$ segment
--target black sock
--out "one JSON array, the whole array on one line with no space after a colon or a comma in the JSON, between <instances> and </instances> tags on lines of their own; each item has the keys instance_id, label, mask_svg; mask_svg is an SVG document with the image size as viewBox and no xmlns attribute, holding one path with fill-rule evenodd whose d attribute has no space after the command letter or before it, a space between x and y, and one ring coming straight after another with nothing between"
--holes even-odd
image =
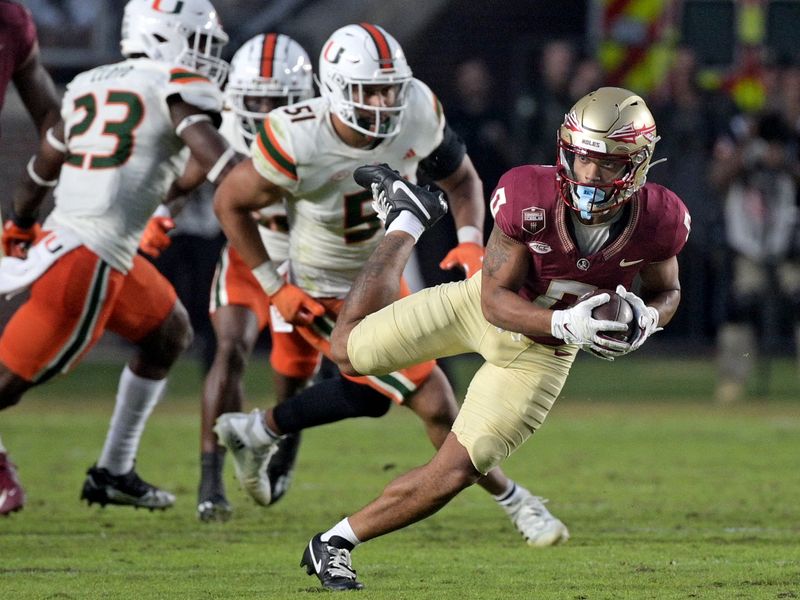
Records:
<instances>
[{"instance_id":1,"label":"black sock","mask_svg":"<svg viewBox=\"0 0 800 600\"><path fill-rule=\"evenodd\" d=\"M198 491L198 498L202 501L217 495L225 496L224 487L222 476L226 449L219 446L215 452L205 452L201 453L201 478Z\"/></svg>"},{"instance_id":2,"label":"black sock","mask_svg":"<svg viewBox=\"0 0 800 600\"><path fill-rule=\"evenodd\" d=\"M379 417L385 415L391 405L391 400L382 394L366 385L356 383L339 376L312 385L288 400L277 405L273 410L273 416L278 427L284 433L295 433L304 429L355 417Z\"/></svg>"}]
</instances>

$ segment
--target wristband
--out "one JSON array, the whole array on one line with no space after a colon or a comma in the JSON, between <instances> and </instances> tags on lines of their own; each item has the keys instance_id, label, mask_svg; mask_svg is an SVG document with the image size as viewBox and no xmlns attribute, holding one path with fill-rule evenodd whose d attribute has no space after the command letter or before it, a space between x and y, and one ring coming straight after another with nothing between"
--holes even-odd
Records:
<instances>
[{"instance_id":1,"label":"wristband","mask_svg":"<svg viewBox=\"0 0 800 600\"><path fill-rule=\"evenodd\" d=\"M65 143L58 139L56 137L51 126L46 132L45 137L47 141L54 149L63 154L66 154L68 149Z\"/></svg>"},{"instance_id":2,"label":"wristband","mask_svg":"<svg viewBox=\"0 0 800 600\"><path fill-rule=\"evenodd\" d=\"M285 284L285 280L281 276L269 260L264 262L252 269L252 273L261 286L264 291L268 296L272 296Z\"/></svg>"},{"instance_id":3,"label":"wristband","mask_svg":"<svg viewBox=\"0 0 800 600\"><path fill-rule=\"evenodd\" d=\"M220 156L208 173L206 178L211 184L216 184L217 180L221 173L236 153L236 152L230 145Z\"/></svg>"},{"instance_id":4,"label":"wristband","mask_svg":"<svg viewBox=\"0 0 800 600\"><path fill-rule=\"evenodd\" d=\"M170 218L172 217L170 209L164 204L160 204L153 213L152 217L163 217Z\"/></svg>"},{"instance_id":5,"label":"wristband","mask_svg":"<svg viewBox=\"0 0 800 600\"><path fill-rule=\"evenodd\" d=\"M459 243L473 243L483 247L483 236L481 231L477 227L471 226L464 226L457 229L457 238Z\"/></svg>"},{"instance_id":6,"label":"wristband","mask_svg":"<svg viewBox=\"0 0 800 600\"><path fill-rule=\"evenodd\" d=\"M35 156L32 156L27 164L27 173L31 180L39 186L42 187L52 188L55 187L58 181L57 179L51 180L45 180L35 172L34 168Z\"/></svg>"},{"instance_id":7,"label":"wristband","mask_svg":"<svg viewBox=\"0 0 800 600\"><path fill-rule=\"evenodd\" d=\"M189 127L197 123L202 122L213 122L210 116L206 114L200 113L189 115L182 120L180 122L175 129L175 133L179 136Z\"/></svg>"}]
</instances>

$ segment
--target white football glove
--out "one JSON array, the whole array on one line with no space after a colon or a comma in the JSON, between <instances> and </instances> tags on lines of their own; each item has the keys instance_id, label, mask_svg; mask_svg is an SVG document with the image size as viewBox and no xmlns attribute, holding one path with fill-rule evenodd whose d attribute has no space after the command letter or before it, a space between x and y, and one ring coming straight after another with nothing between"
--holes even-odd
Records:
<instances>
[{"instance_id":1,"label":"white football glove","mask_svg":"<svg viewBox=\"0 0 800 600\"><path fill-rule=\"evenodd\" d=\"M566 310L553 310L551 325L551 335L569 344L575 344L597 356L606 360L613 360L613 357L625 353L629 347L628 343L617 340L600 335L600 331L626 331L627 325L616 321L602 320L593 319L592 314L593 309L609 301L609 294L601 294L587 299Z\"/></svg>"},{"instance_id":2,"label":"white football glove","mask_svg":"<svg viewBox=\"0 0 800 600\"><path fill-rule=\"evenodd\" d=\"M631 305L634 315L634 319L638 326L637 331L635 332L630 344L630 351L634 351L641 347L648 338L654 333L663 330L658 324L660 316L657 310L653 307L645 305L644 301L634 293L626 290L624 286L618 285L616 289L616 293L623 297Z\"/></svg>"}]
</instances>

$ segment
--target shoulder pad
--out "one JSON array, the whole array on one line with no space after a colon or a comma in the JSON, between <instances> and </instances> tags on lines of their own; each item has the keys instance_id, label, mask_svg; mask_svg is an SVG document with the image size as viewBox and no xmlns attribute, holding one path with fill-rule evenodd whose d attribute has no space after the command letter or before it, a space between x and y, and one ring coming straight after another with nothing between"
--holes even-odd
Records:
<instances>
[{"instance_id":1,"label":"shoulder pad","mask_svg":"<svg viewBox=\"0 0 800 600\"><path fill-rule=\"evenodd\" d=\"M204 75L179 67L175 67L169 70L169 79L166 88L165 98L176 95L180 96L182 100L204 111L218 113L222 111L224 100L223 94L217 85L213 83Z\"/></svg>"},{"instance_id":2,"label":"shoulder pad","mask_svg":"<svg viewBox=\"0 0 800 600\"><path fill-rule=\"evenodd\" d=\"M292 191L296 188L298 182L297 163L291 138L288 134L285 120L280 118L280 111L272 111L259 126L258 133L251 147L251 155L255 169L265 178L286 189Z\"/></svg>"}]
</instances>

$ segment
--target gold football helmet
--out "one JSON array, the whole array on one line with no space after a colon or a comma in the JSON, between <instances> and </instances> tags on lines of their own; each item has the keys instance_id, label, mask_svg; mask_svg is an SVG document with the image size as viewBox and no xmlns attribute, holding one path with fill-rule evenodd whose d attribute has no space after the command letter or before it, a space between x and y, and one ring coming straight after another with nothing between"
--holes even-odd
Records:
<instances>
[{"instance_id":1,"label":"gold football helmet","mask_svg":"<svg viewBox=\"0 0 800 600\"><path fill-rule=\"evenodd\" d=\"M594 214L603 213L626 202L644 185L658 137L654 118L641 97L626 89L613 87L603 87L579 99L566 115L558 133L557 175L562 199L586 220ZM575 161L594 162L604 175L592 181L580 181L575 171Z\"/></svg>"}]
</instances>

